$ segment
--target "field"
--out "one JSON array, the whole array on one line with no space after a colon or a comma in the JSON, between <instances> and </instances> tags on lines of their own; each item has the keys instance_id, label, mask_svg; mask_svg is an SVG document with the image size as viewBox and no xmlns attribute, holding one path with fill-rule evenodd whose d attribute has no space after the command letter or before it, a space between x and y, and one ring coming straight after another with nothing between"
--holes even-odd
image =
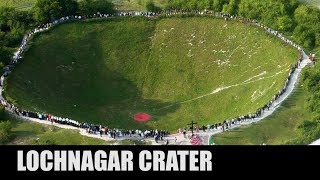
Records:
<instances>
[{"instance_id":1,"label":"field","mask_svg":"<svg viewBox=\"0 0 320 180\"><path fill-rule=\"evenodd\" d=\"M320 8L320 1L318 0L301 0L301 2L305 2L306 3L317 7Z\"/></svg>"},{"instance_id":2,"label":"field","mask_svg":"<svg viewBox=\"0 0 320 180\"><path fill-rule=\"evenodd\" d=\"M297 126L302 122L306 120L311 120L313 115L305 108L307 93L301 86L298 86L293 93L281 106L273 115L258 123L250 126L240 128L214 136L214 140L215 144L226 145L258 145L264 143L270 145L277 145L286 144L299 136L299 131L297 131Z\"/></svg>"},{"instance_id":3,"label":"field","mask_svg":"<svg viewBox=\"0 0 320 180\"><path fill-rule=\"evenodd\" d=\"M34 4L35 4L37 0L1 0L0 3L0 7L14 7L21 10L27 10L31 9Z\"/></svg>"},{"instance_id":4,"label":"field","mask_svg":"<svg viewBox=\"0 0 320 180\"><path fill-rule=\"evenodd\" d=\"M34 38L21 64L14 71L8 78L5 93L6 97L13 100L20 107L35 111L42 111L83 121L123 128L150 128L167 129L173 131L183 127L192 120L205 125L253 112L269 101L276 92L283 86L288 73L289 66L298 59L298 52L260 29L241 23L210 18L171 18L159 20L151 20L143 18L126 18L102 21L75 22L61 25L48 32ZM139 112L144 112L152 115L152 121L145 123L135 122L132 117Z\"/></svg>"},{"instance_id":5,"label":"field","mask_svg":"<svg viewBox=\"0 0 320 180\"><path fill-rule=\"evenodd\" d=\"M117 10L132 11L146 11L145 5L148 0L112 0L113 4L114 3ZM165 4L167 0L154 0L153 2L159 7L164 7Z\"/></svg>"},{"instance_id":6,"label":"field","mask_svg":"<svg viewBox=\"0 0 320 180\"><path fill-rule=\"evenodd\" d=\"M110 0L114 3L117 10L132 11L146 11L145 5L147 1L148 0ZM0 7L4 6L9 7L14 7L21 10L27 10L31 9L34 4L35 4L37 0L1 0L0 3ZM166 1L167 0L154 0L155 4L160 7L163 7Z\"/></svg>"}]
</instances>

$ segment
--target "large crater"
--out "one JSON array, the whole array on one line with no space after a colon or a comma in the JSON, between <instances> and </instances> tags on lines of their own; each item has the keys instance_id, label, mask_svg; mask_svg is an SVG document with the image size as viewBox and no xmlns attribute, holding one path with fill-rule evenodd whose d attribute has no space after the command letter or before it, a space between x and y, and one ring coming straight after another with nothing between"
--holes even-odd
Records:
<instances>
[{"instance_id":1,"label":"large crater","mask_svg":"<svg viewBox=\"0 0 320 180\"><path fill-rule=\"evenodd\" d=\"M154 20L138 17L105 20L92 20L80 22L72 22L60 25L47 32L37 35L31 42L22 62L8 78L5 93L7 98L15 101L18 106L30 110L51 113L81 121L118 127L126 129L146 128L174 130L185 127L192 119L202 125L212 124L227 119L253 112L268 102L284 85L291 64L295 63L299 55L298 51L257 27L234 21L227 21L207 17L167 18ZM136 122L133 117L140 112L153 116L149 122Z\"/></svg>"}]
</instances>

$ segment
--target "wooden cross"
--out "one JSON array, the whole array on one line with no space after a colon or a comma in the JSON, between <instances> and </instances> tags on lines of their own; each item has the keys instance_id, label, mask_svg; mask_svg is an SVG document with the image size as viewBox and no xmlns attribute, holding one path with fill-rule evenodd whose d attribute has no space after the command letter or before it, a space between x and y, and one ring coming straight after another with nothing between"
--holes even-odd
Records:
<instances>
[{"instance_id":1,"label":"wooden cross","mask_svg":"<svg viewBox=\"0 0 320 180\"><path fill-rule=\"evenodd\" d=\"M195 122L193 120L190 124L186 124L191 126L192 137L193 135L193 133L194 125L198 123Z\"/></svg>"}]
</instances>

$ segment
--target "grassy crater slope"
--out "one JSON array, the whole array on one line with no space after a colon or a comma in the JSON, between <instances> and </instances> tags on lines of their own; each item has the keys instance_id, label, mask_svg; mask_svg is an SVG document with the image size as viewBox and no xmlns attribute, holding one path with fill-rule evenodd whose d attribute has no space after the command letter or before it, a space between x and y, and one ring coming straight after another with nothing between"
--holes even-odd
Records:
<instances>
[{"instance_id":1,"label":"grassy crater slope","mask_svg":"<svg viewBox=\"0 0 320 180\"><path fill-rule=\"evenodd\" d=\"M194 120L200 124L209 124L253 112L270 100L275 93L283 87L290 65L296 61L299 56L298 51L275 38L258 28L237 22L202 17L186 18L171 18L159 20L136 18L119 18L106 21L99 20L64 24L34 38L20 65L13 72L7 80L5 91L6 98L14 100L20 107L35 111L42 111L87 122L99 123L113 127L130 128L153 128L175 130ZM136 123L132 117L139 112L145 112L153 116L152 121L145 123Z\"/></svg>"}]
</instances>

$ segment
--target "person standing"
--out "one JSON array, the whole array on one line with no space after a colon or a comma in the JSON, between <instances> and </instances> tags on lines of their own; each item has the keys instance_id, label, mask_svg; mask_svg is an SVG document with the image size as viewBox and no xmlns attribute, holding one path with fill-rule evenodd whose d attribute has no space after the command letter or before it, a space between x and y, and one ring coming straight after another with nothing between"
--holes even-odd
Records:
<instances>
[{"instance_id":1,"label":"person standing","mask_svg":"<svg viewBox=\"0 0 320 180\"><path fill-rule=\"evenodd\" d=\"M316 63L315 54L313 53L311 56L313 64L314 66Z\"/></svg>"},{"instance_id":2,"label":"person standing","mask_svg":"<svg viewBox=\"0 0 320 180\"><path fill-rule=\"evenodd\" d=\"M2 74L0 81L0 86L3 86L4 78L4 76Z\"/></svg>"}]
</instances>

